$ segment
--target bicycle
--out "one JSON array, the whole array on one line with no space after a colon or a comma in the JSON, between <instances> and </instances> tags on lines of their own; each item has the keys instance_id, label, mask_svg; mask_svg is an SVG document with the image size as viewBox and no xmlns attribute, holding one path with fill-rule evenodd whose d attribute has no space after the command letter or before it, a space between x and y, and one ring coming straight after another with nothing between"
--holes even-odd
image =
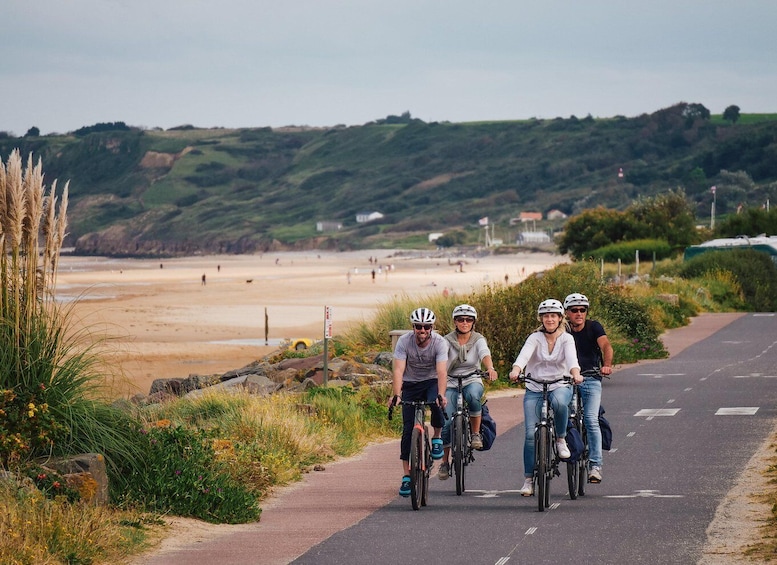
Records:
<instances>
[{"instance_id":1,"label":"bicycle","mask_svg":"<svg viewBox=\"0 0 777 565\"><path fill-rule=\"evenodd\" d=\"M388 420L392 419L394 406L407 405L414 407L414 423L411 438L411 446L409 463L410 467L411 487L411 501L413 510L419 510L421 506L426 506L428 501L428 484L433 464L431 452L431 439L425 419L426 406L437 405L437 401L431 402L423 400L406 401L398 400L393 406L389 407Z\"/></svg>"},{"instance_id":2,"label":"bicycle","mask_svg":"<svg viewBox=\"0 0 777 565\"><path fill-rule=\"evenodd\" d=\"M451 469L456 478L456 495L461 495L465 489L465 469L467 465L475 460L471 443L471 424L468 406L464 399L462 381L467 378L475 376L481 377L488 377L487 372L476 370L466 375L449 375L449 377L457 379L457 397L456 410L451 416Z\"/></svg>"},{"instance_id":3,"label":"bicycle","mask_svg":"<svg viewBox=\"0 0 777 565\"><path fill-rule=\"evenodd\" d=\"M582 441L583 449L578 459L573 462L567 462L567 476L570 499L574 500L579 496L585 496L585 485L588 479L589 448L583 408L582 397L579 391L579 385L573 384L573 395L570 405L570 417L573 426L580 434ZM588 372L584 372L583 376L593 376L587 374Z\"/></svg>"},{"instance_id":4,"label":"bicycle","mask_svg":"<svg viewBox=\"0 0 777 565\"><path fill-rule=\"evenodd\" d=\"M543 386L540 418L535 426L535 465L533 471L534 490L537 495L538 503L538 509L541 513L550 506L550 482L554 476L560 476L558 465L561 460L558 456L556 448L556 437L554 425L554 414L550 397L549 386L560 382L571 383L573 379L567 375L551 381L540 381L532 378L530 373L518 378L522 382L530 381Z\"/></svg>"}]
</instances>

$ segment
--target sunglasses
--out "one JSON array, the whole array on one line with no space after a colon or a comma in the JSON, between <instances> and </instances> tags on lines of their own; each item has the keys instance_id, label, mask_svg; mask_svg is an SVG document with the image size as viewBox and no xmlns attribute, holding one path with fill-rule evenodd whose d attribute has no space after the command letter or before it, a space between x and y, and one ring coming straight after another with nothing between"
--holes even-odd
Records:
<instances>
[{"instance_id":1,"label":"sunglasses","mask_svg":"<svg viewBox=\"0 0 777 565\"><path fill-rule=\"evenodd\" d=\"M474 323L475 319L472 317L456 317L455 320L456 322L469 323Z\"/></svg>"},{"instance_id":2,"label":"sunglasses","mask_svg":"<svg viewBox=\"0 0 777 565\"><path fill-rule=\"evenodd\" d=\"M413 324L413 328L416 330L424 330L428 331L432 329L433 325L431 324Z\"/></svg>"},{"instance_id":3,"label":"sunglasses","mask_svg":"<svg viewBox=\"0 0 777 565\"><path fill-rule=\"evenodd\" d=\"M587 312L587 308L582 307L580 308L571 308L568 310L572 313L583 313Z\"/></svg>"}]
</instances>

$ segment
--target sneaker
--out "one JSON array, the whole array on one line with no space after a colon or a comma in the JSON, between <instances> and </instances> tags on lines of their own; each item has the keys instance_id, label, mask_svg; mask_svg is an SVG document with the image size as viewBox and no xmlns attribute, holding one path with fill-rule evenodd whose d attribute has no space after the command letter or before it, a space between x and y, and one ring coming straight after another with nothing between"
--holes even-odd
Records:
<instances>
[{"instance_id":1,"label":"sneaker","mask_svg":"<svg viewBox=\"0 0 777 565\"><path fill-rule=\"evenodd\" d=\"M602 482L601 466L592 466L589 472L588 481L589 483L598 484Z\"/></svg>"},{"instance_id":2,"label":"sneaker","mask_svg":"<svg viewBox=\"0 0 777 565\"><path fill-rule=\"evenodd\" d=\"M473 433L471 437L471 447L476 450L483 450L483 444L482 437L480 433Z\"/></svg>"},{"instance_id":3,"label":"sneaker","mask_svg":"<svg viewBox=\"0 0 777 565\"><path fill-rule=\"evenodd\" d=\"M447 480L450 475L450 467L448 462L444 462L440 464L440 468L438 472L438 476L439 480Z\"/></svg>"},{"instance_id":4,"label":"sneaker","mask_svg":"<svg viewBox=\"0 0 777 565\"><path fill-rule=\"evenodd\" d=\"M410 476L405 475L402 479L401 485L399 489L399 495L405 497L409 497L411 493L411 480Z\"/></svg>"},{"instance_id":5,"label":"sneaker","mask_svg":"<svg viewBox=\"0 0 777 565\"><path fill-rule=\"evenodd\" d=\"M443 448L443 443L441 438L434 438L431 440L432 446L431 454L433 460L439 460L443 458L444 451Z\"/></svg>"},{"instance_id":6,"label":"sneaker","mask_svg":"<svg viewBox=\"0 0 777 565\"><path fill-rule=\"evenodd\" d=\"M533 478L525 478L525 482L519 492L523 496L533 496Z\"/></svg>"},{"instance_id":7,"label":"sneaker","mask_svg":"<svg viewBox=\"0 0 777 565\"><path fill-rule=\"evenodd\" d=\"M556 446L559 458L563 460L568 459L572 456L571 455L565 439L561 438L556 441Z\"/></svg>"}]
</instances>

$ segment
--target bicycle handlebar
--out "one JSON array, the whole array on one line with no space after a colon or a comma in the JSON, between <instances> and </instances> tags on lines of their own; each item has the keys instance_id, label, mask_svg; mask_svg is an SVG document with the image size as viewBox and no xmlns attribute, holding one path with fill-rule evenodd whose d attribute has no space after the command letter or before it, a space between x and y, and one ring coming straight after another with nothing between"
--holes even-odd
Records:
<instances>
[{"instance_id":1,"label":"bicycle handlebar","mask_svg":"<svg viewBox=\"0 0 777 565\"><path fill-rule=\"evenodd\" d=\"M580 372L583 377L606 378L610 378L610 376L602 374L599 368L594 368Z\"/></svg>"},{"instance_id":2,"label":"bicycle handlebar","mask_svg":"<svg viewBox=\"0 0 777 565\"><path fill-rule=\"evenodd\" d=\"M555 384L560 382L571 383L573 382L573 378L567 375L563 375L555 380L549 381L545 381L534 379L530 373L526 374L523 374L516 379L520 382L530 381L538 384L545 385L545 384L550 385Z\"/></svg>"},{"instance_id":3,"label":"bicycle handlebar","mask_svg":"<svg viewBox=\"0 0 777 565\"><path fill-rule=\"evenodd\" d=\"M395 403L388 408L388 420L393 420L393 410L395 406L404 405L411 405L415 407L422 406L430 406L439 405L439 401L437 400L431 402L424 400L405 401L398 398ZM447 421L447 415L443 409L441 408L444 417Z\"/></svg>"},{"instance_id":4,"label":"bicycle handlebar","mask_svg":"<svg viewBox=\"0 0 777 565\"><path fill-rule=\"evenodd\" d=\"M480 377L488 377L488 372L478 369L477 369L468 374L456 375L448 374L448 378L460 379L464 379L475 376Z\"/></svg>"}]
</instances>

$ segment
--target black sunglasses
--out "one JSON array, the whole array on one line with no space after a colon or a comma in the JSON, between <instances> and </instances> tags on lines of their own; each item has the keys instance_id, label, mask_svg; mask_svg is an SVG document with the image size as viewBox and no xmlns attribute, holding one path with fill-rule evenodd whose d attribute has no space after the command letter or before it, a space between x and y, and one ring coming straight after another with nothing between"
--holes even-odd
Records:
<instances>
[{"instance_id":1,"label":"black sunglasses","mask_svg":"<svg viewBox=\"0 0 777 565\"><path fill-rule=\"evenodd\" d=\"M455 318L456 323L457 322L470 323L474 323L475 319L472 317L468 317L460 316Z\"/></svg>"},{"instance_id":2,"label":"black sunglasses","mask_svg":"<svg viewBox=\"0 0 777 565\"><path fill-rule=\"evenodd\" d=\"M572 313L583 313L587 312L587 308L582 307L580 308L571 308L568 310Z\"/></svg>"},{"instance_id":3,"label":"black sunglasses","mask_svg":"<svg viewBox=\"0 0 777 565\"><path fill-rule=\"evenodd\" d=\"M416 330L426 330L428 331L432 329L433 325L431 324L413 324L413 328Z\"/></svg>"}]
</instances>

